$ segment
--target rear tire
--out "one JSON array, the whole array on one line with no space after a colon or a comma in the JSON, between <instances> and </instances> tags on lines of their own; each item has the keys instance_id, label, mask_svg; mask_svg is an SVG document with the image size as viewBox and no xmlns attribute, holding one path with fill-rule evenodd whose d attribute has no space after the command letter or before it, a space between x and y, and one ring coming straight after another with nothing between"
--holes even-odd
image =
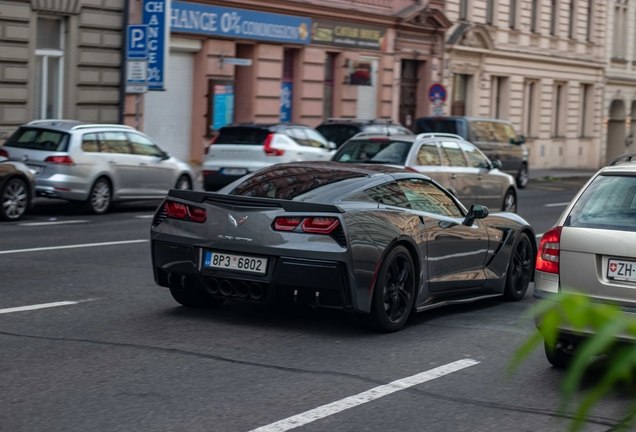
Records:
<instances>
[{"instance_id":1,"label":"rear tire","mask_svg":"<svg viewBox=\"0 0 636 432\"><path fill-rule=\"evenodd\" d=\"M0 220L16 221L20 219L24 214L29 206L29 189L25 181L19 178L10 178L5 184L0 193Z\"/></svg>"},{"instance_id":2,"label":"rear tire","mask_svg":"<svg viewBox=\"0 0 636 432\"><path fill-rule=\"evenodd\" d=\"M87 210L94 214L99 215L107 213L112 203L112 186L110 181L105 177L100 177L95 182L91 188L88 199L85 203Z\"/></svg>"},{"instance_id":3,"label":"rear tire","mask_svg":"<svg viewBox=\"0 0 636 432\"><path fill-rule=\"evenodd\" d=\"M551 348L548 344L544 342L545 355L549 363L554 367L560 369L564 369L568 367L571 363L574 357L574 355L566 353L563 349L557 348Z\"/></svg>"},{"instance_id":4,"label":"rear tire","mask_svg":"<svg viewBox=\"0 0 636 432\"><path fill-rule=\"evenodd\" d=\"M354 314L354 320L362 327L388 333L400 330L406 322L413 307L416 292L415 285L415 267L409 251L404 246L396 246L386 256L381 266L376 279L370 314Z\"/></svg>"},{"instance_id":5,"label":"rear tire","mask_svg":"<svg viewBox=\"0 0 636 432\"><path fill-rule=\"evenodd\" d=\"M529 181L529 177L528 168L527 164L524 163L520 168L517 174L516 179L517 186L520 190L524 188L528 185Z\"/></svg>"},{"instance_id":6,"label":"rear tire","mask_svg":"<svg viewBox=\"0 0 636 432\"><path fill-rule=\"evenodd\" d=\"M507 191L503 201L502 210L503 211L515 213L517 212L517 198L515 193L513 189L512 188Z\"/></svg>"},{"instance_id":7,"label":"rear tire","mask_svg":"<svg viewBox=\"0 0 636 432\"><path fill-rule=\"evenodd\" d=\"M522 299L526 293L534 268L534 252L527 234L521 232L512 249L508 269L506 276L504 292L504 297L510 301L518 301Z\"/></svg>"},{"instance_id":8,"label":"rear tire","mask_svg":"<svg viewBox=\"0 0 636 432\"><path fill-rule=\"evenodd\" d=\"M175 301L186 307L204 309L214 309L219 307L226 301L222 299L216 299L208 295L206 292L193 289L188 289L181 287L174 288L170 287L171 294Z\"/></svg>"}]
</instances>

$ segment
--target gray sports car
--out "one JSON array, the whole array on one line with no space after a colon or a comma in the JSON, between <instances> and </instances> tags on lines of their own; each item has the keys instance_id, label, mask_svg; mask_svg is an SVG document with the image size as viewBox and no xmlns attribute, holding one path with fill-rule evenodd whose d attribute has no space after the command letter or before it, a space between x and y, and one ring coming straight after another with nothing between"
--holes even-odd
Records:
<instances>
[{"instance_id":1,"label":"gray sports car","mask_svg":"<svg viewBox=\"0 0 636 432\"><path fill-rule=\"evenodd\" d=\"M522 218L509 212L489 217L487 207L474 205L468 210L442 187L424 175L387 166L325 162L306 162L274 165L238 180L216 193L178 190L171 190L154 217L151 230L153 268L156 284L169 288L175 300L185 306L215 308L230 298L250 302L293 301L314 306L336 307L351 313L362 325L389 332L401 329L412 311L422 311L444 305L464 303L497 296L516 301L524 296L532 276L536 251L535 232Z\"/></svg>"}]
</instances>

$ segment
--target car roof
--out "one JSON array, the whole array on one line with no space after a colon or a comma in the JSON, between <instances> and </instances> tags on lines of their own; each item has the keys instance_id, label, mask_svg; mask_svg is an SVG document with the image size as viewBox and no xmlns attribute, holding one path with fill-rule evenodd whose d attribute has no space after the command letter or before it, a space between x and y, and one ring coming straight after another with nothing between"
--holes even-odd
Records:
<instances>
[{"instance_id":1,"label":"car roof","mask_svg":"<svg viewBox=\"0 0 636 432\"><path fill-rule=\"evenodd\" d=\"M401 124L393 122L392 119L378 119L356 118L329 118L319 126L334 125L350 125L354 126L373 125L384 125L401 126Z\"/></svg>"},{"instance_id":2,"label":"car roof","mask_svg":"<svg viewBox=\"0 0 636 432\"><path fill-rule=\"evenodd\" d=\"M238 123L233 123L223 127L221 129L227 128L242 127L252 128L259 129L268 129L273 128L290 126L291 127L302 127L309 128L309 126L303 124L283 122L279 123L258 123L240 122Z\"/></svg>"},{"instance_id":3,"label":"car roof","mask_svg":"<svg viewBox=\"0 0 636 432\"><path fill-rule=\"evenodd\" d=\"M372 134L368 133L361 133L349 139L349 141L368 140L381 138L384 139L389 139L398 141L413 142L424 140L444 138L447 139L453 139L465 142L467 141L460 136L455 134L430 132L432 133L423 133L415 135L397 134L393 135L389 134L375 133Z\"/></svg>"},{"instance_id":4,"label":"car roof","mask_svg":"<svg viewBox=\"0 0 636 432\"><path fill-rule=\"evenodd\" d=\"M99 128L103 128L124 129L132 131L137 131L133 127L120 124L92 124L74 120L52 119L48 120L34 120L22 126L24 127L35 128L39 128L64 132L70 132L75 130Z\"/></svg>"},{"instance_id":5,"label":"car roof","mask_svg":"<svg viewBox=\"0 0 636 432\"><path fill-rule=\"evenodd\" d=\"M617 157L604 168L601 171L601 173L612 173L616 174L627 173L636 173L636 153L630 153L628 154L624 154Z\"/></svg>"},{"instance_id":6,"label":"car roof","mask_svg":"<svg viewBox=\"0 0 636 432\"><path fill-rule=\"evenodd\" d=\"M493 118L477 117L455 116L427 116L423 117L420 117L415 120L425 119L442 120L456 120L479 121L485 121L502 123L511 124L511 122L507 120L497 119Z\"/></svg>"}]
</instances>

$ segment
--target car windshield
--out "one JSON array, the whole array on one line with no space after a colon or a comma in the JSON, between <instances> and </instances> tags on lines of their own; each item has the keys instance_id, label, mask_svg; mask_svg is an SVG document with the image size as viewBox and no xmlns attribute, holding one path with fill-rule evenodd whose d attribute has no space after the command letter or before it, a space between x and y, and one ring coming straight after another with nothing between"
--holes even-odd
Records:
<instances>
[{"instance_id":1,"label":"car windshield","mask_svg":"<svg viewBox=\"0 0 636 432\"><path fill-rule=\"evenodd\" d=\"M340 187L348 181L367 176L364 173L323 167L316 167L284 166L278 165L259 171L233 188L228 194L252 197L302 201L309 196L314 196L323 191L335 187Z\"/></svg>"},{"instance_id":2,"label":"car windshield","mask_svg":"<svg viewBox=\"0 0 636 432\"><path fill-rule=\"evenodd\" d=\"M336 154L333 159L333 161L351 163L371 163L405 165L407 157L413 142L395 141L388 139L378 140L352 140L345 144Z\"/></svg>"},{"instance_id":3,"label":"car windshield","mask_svg":"<svg viewBox=\"0 0 636 432\"><path fill-rule=\"evenodd\" d=\"M354 136L360 132L360 126L348 125L327 124L325 125L321 125L316 128L328 141L334 142L338 147Z\"/></svg>"},{"instance_id":4,"label":"car windshield","mask_svg":"<svg viewBox=\"0 0 636 432\"><path fill-rule=\"evenodd\" d=\"M218 136L213 143L218 144L252 145L262 145L267 137L271 133L268 129L253 127L242 127L222 127Z\"/></svg>"},{"instance_id":5,"label":"car windshield","mask_svg":"<svg viewBox=\"0 0 636 432\"><path fill-rule=\"evenodd\" d=\"M460 135L459 124L457 120L438 118L421 118L416 121L416 133L432 133L432 132L456 134Z\"/></svg>"},{"instance_id":6,"label":"car windshield","mask_svg":"<svg viewBox=\"0 0 636 432\"><path fill-rule=\"evenodd\" d=\"M33 150L37 150L55 152L62 152L67 151L70 137L68 133L44 129L32 128L19 128L7 141L4 146L21 148Z\"/></svg>"},{"instance_id":7,"label":"car windshield","mask_svg":"<svg viewBox=\"0 0 636 432\"><path fill-rule=\"evenodd\" d=\"M566 220L565 226L628 231L636 231L636 176L600 175L592 182L578 200Z\"/></svg>"}]
</instances>

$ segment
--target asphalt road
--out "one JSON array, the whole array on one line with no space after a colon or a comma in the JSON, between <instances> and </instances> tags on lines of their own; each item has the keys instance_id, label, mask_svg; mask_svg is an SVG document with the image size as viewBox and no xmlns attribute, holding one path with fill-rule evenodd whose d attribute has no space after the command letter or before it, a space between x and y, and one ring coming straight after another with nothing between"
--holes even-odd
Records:
<instances>
[{"instance_id":1,"label":"asphalt road","mask_svg":"<svg viewBox=\"0 0 636 432\"><path fill-rule=\"evenodd\" d=\"M156 287L152 279L148 241L150 217L157 203L121 205L105 217L90 216L67 204L48 202L32 211L21 223L0 223L0 431L249 431L293 417L266 430L284 432L292 421L304 423L297 431L564 431L568 421L558 415L560 371L551 368L541 351L535 352L516 375L507 378L505 371L515 349L535 328L522 318L532 305L531 294L517 304L494 300L462 306L442 308L413 316L402 332L386 335L359 330L343 312L302 307L283 309L228 303L216 311L189 310L176 304L166 289ZM534 182L520 193L519 212L541 233L550 228L582 183L579 179L562 182ZM589 431L609 431L631 398L620 393L601 404L585 427ZM10 309L66 301L75 303L33 310ZM51 249L61 245L93 245L81 248ZM411 377L391 387L385 384Z\"/></svg>"}]
</instances>

